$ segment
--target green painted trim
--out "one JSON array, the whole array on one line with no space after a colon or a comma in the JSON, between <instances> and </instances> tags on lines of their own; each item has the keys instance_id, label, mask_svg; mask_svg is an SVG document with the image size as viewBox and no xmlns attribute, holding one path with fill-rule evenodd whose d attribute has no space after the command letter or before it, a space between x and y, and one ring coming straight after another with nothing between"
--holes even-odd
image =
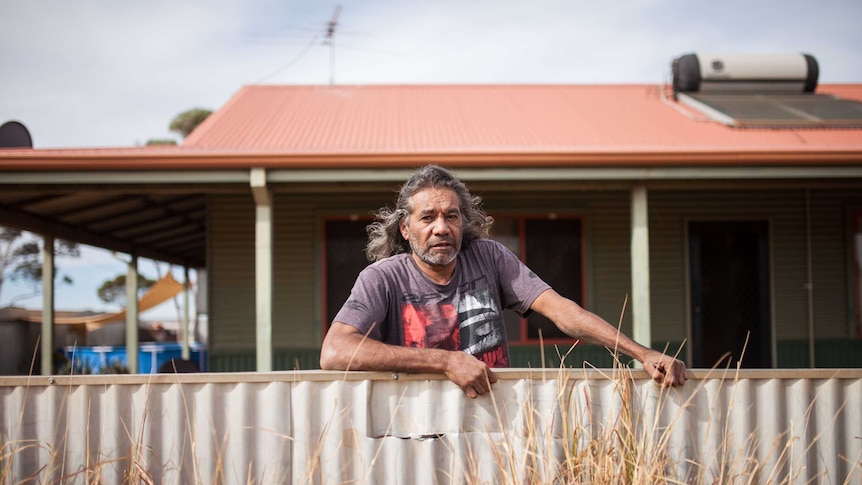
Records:
<instances>
[{"instance_id":1,"label":"green painted trim","mask_svg":"<svg viewBox=\"0 0 862 485\"><path fill-rule=\"evenodd\" d=\"M827 340L816 340L815 345L815 368L862 368L862 340L854 339L831 339ZM788 341L780 341L778 347L778 368L809 368L809 347L807 339Z\"/></svg>"},{"instance_id":2,"label":"green painted trim","mask_svg":"<svg viewBox=\"0 0 862 485\"><path fill-rule=\"evenodd\" d=\"M614 360L609 350L601 346L587 345L577 345L570 352L568 347L549 345L544 346L544 363L540 346L510 346L510 360L512 368L560 368L560 355L568 352L565 358L565 366L569 368L614 368ZM862 368L862 340L848 339L817 340L815 347L816 368ZM273 349L273 370L279 371L294 370L319 370L319 348L295 348L293 349ZM256 356L254 350L209 353L208 369L212 372L255 372ZM808 368L808 340L778 341L778 368ZM654 350L665 351L671 355L685 355L681 350L681 342L662 343L653 343ZM623 355L620 360L624 364L629 364L632 359Z\"/></svg>"}]
</instances>

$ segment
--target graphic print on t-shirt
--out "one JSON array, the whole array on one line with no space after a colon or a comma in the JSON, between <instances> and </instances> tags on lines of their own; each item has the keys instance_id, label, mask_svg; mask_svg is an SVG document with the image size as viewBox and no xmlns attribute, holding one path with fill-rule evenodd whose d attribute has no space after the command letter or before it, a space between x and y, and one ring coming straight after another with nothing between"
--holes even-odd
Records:
<instances>
[{"instance_id":1,"label":"graphic print on t-shirt","mask_svg":"<svg viewBox=\"0 0 862 485\"><path fill-rule=\"evenodd\" d=\"M456 308L451 304L439 304L407 303L402 306L402 314L404 345L408 347L433 348L438 348L450 350L458 350L460 340Z\"/></svg>"},{"instance_id":2,"label":"graphic print on t-shirt","mask_svg":"<svg viewBox=\"0 0 862 485\"><path fill-rule=\"evenodd\" d=\"M436 348L451 350L462 350L475 356L493 367L507 367L509 362L502 318L488 287L463 293L455 304L432 301L412 295L405 295L401 313L403 327L404 345L409 347Z\"/></svg>"},{"instance_id":3,"label":"graphic print on t-shirt","mask_svg":"<svg viewBox=\"0 0 862 485\"><path fill-rule=\"evenodd\" d=\"M490 293L490 289L486 288L470 293L463 294L458 303L458 317L460 329L461 349L475 356L492 367L508 367L509 362L502 318L495 302Z\"/></svg>"}]
</instances>

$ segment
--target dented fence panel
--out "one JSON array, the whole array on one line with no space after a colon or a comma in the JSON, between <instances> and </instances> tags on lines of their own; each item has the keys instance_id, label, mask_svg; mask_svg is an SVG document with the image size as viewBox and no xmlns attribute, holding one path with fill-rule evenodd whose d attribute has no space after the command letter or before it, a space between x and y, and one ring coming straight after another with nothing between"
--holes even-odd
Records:
<instances>
[{"instance_id":1,"label":"dented fence panel","mask_svg":"<svg viewBox=\"0 0 862 485\"><path fill-rule=\"evenodd\" d=\"M657 386L642 373L618 370L500 370L491 394L471 400L442 376L312 371L261 373L0 378L0 484L25 482L78 484L105 483L225 484L340 483L645 483L861 483L862 472L862 370L736 371L697 371L684 387L669 389Z\"/></svg>"}]
</instances>

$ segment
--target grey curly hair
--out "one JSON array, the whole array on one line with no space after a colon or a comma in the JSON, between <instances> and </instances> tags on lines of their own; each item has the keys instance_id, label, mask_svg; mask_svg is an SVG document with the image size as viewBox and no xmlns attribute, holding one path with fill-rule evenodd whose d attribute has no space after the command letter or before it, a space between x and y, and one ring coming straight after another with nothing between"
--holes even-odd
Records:
<instances>
[{"instance_id":1,"label":"grey curly hair","mask_svg":"<svg viewBox=\"0 0 862 485\"><path fill-rule=\"evenodd\" d=\"M421 190L428 188L447 188L453 190L459 198L463 223L462 230L462 248L467 246L471 241L481 238L487 238L493 221L481 208L481 197L472 195L463 183L449 171L437 165L426 165L412 174L399 190L395 208L384 207L378 210L375 214L377 220L366 227L369 238L366 248L366 257L372 262L400 253L407 253L411 251L409 243L404 239L400 231L400 223L412 213L412 196Z\"/></svg>"}]
</instances>

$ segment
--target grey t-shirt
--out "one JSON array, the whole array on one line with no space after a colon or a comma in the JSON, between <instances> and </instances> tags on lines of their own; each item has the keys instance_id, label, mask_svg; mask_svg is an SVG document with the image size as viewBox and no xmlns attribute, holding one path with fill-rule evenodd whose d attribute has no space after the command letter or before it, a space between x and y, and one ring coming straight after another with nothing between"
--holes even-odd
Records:
<instances>
[{"instance_id":1,"label":"grey t-shirt","mask_svg":"<svg viewBox=\"0 0 862 485\"><path fill-rule=\"evenodd\" d=\"M371 264L360 273L348 299L333 320L350 325L371 338L391 344L412 347L462 350L475 356L492 367L509 367L508 347L502 310L508 308L526 316L534 300L550 287L501 244L488 238L473 241L459 253L453 277L447 285L436 284L421 272L409 254L399 254Z\"/></svg>"}]
</instances>

